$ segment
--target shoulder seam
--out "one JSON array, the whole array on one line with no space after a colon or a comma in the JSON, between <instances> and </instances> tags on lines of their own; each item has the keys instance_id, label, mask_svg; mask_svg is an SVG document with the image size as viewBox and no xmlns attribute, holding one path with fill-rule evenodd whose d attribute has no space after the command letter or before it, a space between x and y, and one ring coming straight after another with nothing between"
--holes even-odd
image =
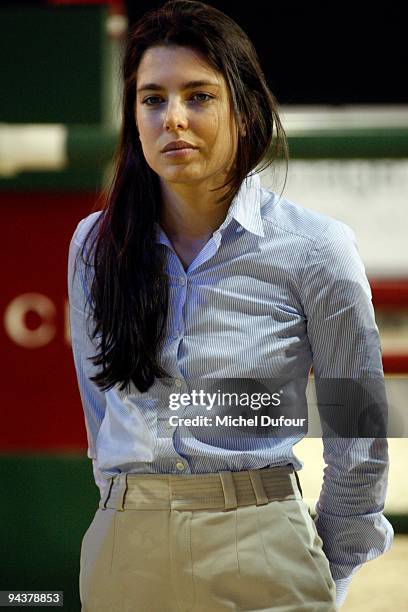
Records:
<instances>
[{"instance_id":1,"label":"shoulder seam","mask_svg":"<svg viewBox=\"0 0 408 612\"><path fill-rule=\"evenodd\" d=\"M268 223L286 232L286 233L294 235L299 236L311 242L315 242L315 238L314 238L302 233L294 231L280 225L271 219L263 218L263 221Z\"/></svg>"},{"instance_id":2,"label":"shoulder seam","mask_svg":"<svg viewBox=\"0 0 408 612\"><path fill-rule=\"evenodd\" d=\"M322 236L326 230L331 228L335 226L344 232L343 227L343 223L336 219L332 218L332 223L328 223L318 234L315 238L314 243L308 254L299 279L299 289L300 291L303 284L303 278L310 261L310 259L313 253L318 251L322 247L321 240Z\"/></svg>"}]
</instances>

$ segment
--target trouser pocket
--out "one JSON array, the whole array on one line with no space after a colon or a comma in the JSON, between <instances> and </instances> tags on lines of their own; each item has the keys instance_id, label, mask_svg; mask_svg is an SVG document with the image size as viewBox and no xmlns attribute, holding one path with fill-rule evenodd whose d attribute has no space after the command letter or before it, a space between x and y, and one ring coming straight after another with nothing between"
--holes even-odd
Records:
<instances>
[{"instance_id":1,"label":"trouser pocket","mask_svg":"<svg viewBox=\"0 0 408 612\"><path fill-rule=\"evenodd\" d=\"M335 610L335 584L331 575L328 561L322 549L322 542L318 535L305 503L301 500L278 501L256 508L267 562L284 577L285 588L300 596L299 609Z\"/></svg>"}]
</instances>

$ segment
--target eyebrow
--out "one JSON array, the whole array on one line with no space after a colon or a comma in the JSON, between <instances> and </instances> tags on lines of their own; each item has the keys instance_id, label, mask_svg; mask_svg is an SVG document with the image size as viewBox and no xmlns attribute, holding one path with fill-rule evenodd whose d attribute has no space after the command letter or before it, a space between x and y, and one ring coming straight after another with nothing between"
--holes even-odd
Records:
<instances>
[{"instance_id":1,"label":"eyebrow","mask_svg":"<svg viewBox=\"0 0 408 612\"><path fill-rule=\"evenodd\" d=\"M212 86L219 87L219 83L209 81L201 80L194 80L183 83L181 86L183 90L196 87L208 86ZM158 84L154 83L146 83L137 89L137 92L141 92L147 90L151 90L156 91L164 89L163 87Z\"/></svg>"}]
</instances>

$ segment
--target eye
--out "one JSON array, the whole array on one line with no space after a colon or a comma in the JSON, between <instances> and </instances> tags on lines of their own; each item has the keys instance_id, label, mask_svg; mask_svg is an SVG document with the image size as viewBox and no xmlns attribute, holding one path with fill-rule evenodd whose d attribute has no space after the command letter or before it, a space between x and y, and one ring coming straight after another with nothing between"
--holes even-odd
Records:
<instances>
[{"instance_id":1,"label":"eye","mask_svg":"<svg viewBox=\"0 0 408 612\"><path fill-rule=\"evenodd\" d=\"M156 100L160 98L160 96L148 96L144 101L143 99L142 104L150 105L154 105L154 103L149 103L149 100Z\"/></svg>"},{"instance_id":2,"label":"eye","mask_svg":"<svg viewBox=\"0 0 408 612\"><path fill-rule=\"evenodd\" d=\"M199 99L198 102L208 102L211 98L212 100L213 96L211 96L205 93L201 92L194 94L193 97L194 98L198 96L203 96L207 99Z\"/></svg>"},{"instance_id":3,"label":"eye","mask_svg":"<svg viewBox=\"0 0 408 612\"><path fill-rule=\"evenodd\" d=\"M203 92L198 92L192 96L192 100L193 99L195 98L197 102L201 103L205 103L214 98L210 95ZM145 104L148 106L153 106L157 104L157 100L161 100L161 96L149 96L143 100L141 104Z\"/></svg>"}]
</instances>

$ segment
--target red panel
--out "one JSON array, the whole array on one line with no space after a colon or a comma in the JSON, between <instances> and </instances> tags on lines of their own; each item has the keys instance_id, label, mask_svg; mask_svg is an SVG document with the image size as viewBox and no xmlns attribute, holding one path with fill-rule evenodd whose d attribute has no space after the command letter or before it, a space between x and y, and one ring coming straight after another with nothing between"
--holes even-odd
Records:
<instances>
[{"instance_id":1,"label":"red panel","mask_svg":"<svg viewBox=\"0 0 408 612\"><path fill-rule=\"evenodd\" d=\"M408 309L408 277L394 279L370 279L370 284L372 291L374 307L378 313L382 309L389 312ZM383 366L386 374L404 374L408 373L408 354L383 354Z\"/></svg>"},{"instance_id":2,"label":"red panel","mask_svg":"<svg viewBox=\"0 0 408 612\"><path fill-rule=\"evenodd\" d=\"M404 354L402 355L383 355L382 361L385 374L408 374L408 354Z\"/></svg>"},{"instance_id":3,"label":"red panel","mask_svg":"<svg viewBox=\"0 0 408 612\"><path fill-rule=\"evenodd\" d=\"M399 278L401 279L383 280L370 279L370 284L372 291L373 299L373 303L376 308L380 308L383 307L399 309L408 307L408 278Z\"/></svg>"},{"instance_id":4,"label":"red panel","mask_svg":"<svg viewBox=\"0 0 408 612\"><path fill-rule=\"evenodd\" d=\"M55 450L86 448L86 439L81 406L69 340L66 335L67 265L68 250L70 239L79 220L91 212L97 197L93 194L7 193L1 192L0 197L2 216L2 229L3 267L2 290L0 297L1 323L0 327L2 387L1 399L2 421L0 432L0 450Z\"/></svg>"}]
</instances>

